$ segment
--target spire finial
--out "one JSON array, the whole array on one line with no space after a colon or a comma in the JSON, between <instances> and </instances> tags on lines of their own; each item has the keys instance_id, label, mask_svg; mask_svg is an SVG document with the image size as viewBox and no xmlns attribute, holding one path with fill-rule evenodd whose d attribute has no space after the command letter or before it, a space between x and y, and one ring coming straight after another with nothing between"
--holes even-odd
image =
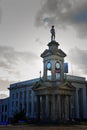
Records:
<instances>
[{"instance_id":1,"label":"spire finial","mask_svg":"<svg viewBox=\"0 0 87 130\"><path fill-rule=\"evenodd\" d=\"M55 40L55 32L54 25L52 25L52 27L50 31L51 33L51 41Z\"/></svg>"}]
</instances>

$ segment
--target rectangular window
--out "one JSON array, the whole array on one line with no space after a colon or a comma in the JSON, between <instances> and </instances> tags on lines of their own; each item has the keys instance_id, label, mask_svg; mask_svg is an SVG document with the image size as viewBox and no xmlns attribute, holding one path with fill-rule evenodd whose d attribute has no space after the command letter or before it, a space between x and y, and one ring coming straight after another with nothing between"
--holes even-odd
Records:
<instances>
[{"instance_id":1,"label":"rectangular window","mask_svg":"<svg viewBox=\"0 0 87 130\"><path fill-rule=\"evenodd\" d=\"M18 99L18 91L16 94L16 98Z\"/></svg>"},{"instance_id":2,"label":"rectangular window","mask_svg":"<svg viewBox=\"0 0 87 130\"><path fill-rule=\"evenodd\" d=\"M5 106L5 112L7 112L7 103Z\"/></svg>"},{"instance_id":3,"label":"rectangular window","mask_svg":"<svg viewBox=\"0 0 87 130\"><path fill-rule=\"evenodd\" d=\"M20 92L20 99L22 99L22 92Z\"/></svg>"},{"instance_id":4,"label":"rectangular window","mask_svg":"<svg viewBox=\"0 0 87 130\"><path fill-rule=\"evenodd\" d=\"M14 99L14 94L12 94L12 99Z\"/></svg>"},{"instance_id":5,"label":"rectangular window","mask_svg":"<svg viewBox=\"0 0 87 130\"><path fill-rule=\"evenodd\" d=\"M14 107L14 101L12 101L12 107Z\"/></svg>"},{"instance_id":6,"label":"rectangular window","mask_svg":"<svg viewBox=\"0 0 87 130\"><path fill-rule=\"evenodd\" d=\"M18 107L18 101L16 101L16 107Z\"/></svg>"},{"instance_id":7,"label":"rectangular window","mask_svg":"<svg viewBox=\"0 0 87 130\"><path fill-rule=\"evenodd\" d=\"M29 102L29 113L31 113L31 102Z\"/></svg>"},{"instance_id":8,"label":"rectangular window","mask_svg":"<svg viewBox=\"0 0 87 130\"><path fill-rule=\"evenodd\" d=\"M2 112L4 112L4 105L2 105Z\"/></svg>"},{"instance_id":9,"label":"rectangular window","mask_svg":"<svg viewBox=\"0 0 87 130\"><path fill-rule=\"evenodd\" d=\"M29 91L29 98L31 101L31 96L32 94L30 90Z\"/></svg>"}]
</instances>

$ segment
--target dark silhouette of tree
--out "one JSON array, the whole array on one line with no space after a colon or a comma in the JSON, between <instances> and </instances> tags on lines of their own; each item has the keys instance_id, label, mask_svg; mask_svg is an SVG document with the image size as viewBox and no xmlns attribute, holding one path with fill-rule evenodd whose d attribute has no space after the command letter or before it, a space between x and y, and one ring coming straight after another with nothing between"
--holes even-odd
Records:
<instances>
[{"instance_id":1,"label":"dark silhouette of tree","mask_svg":"<svg viewBox=\"0 0 87 130\"><path fill-rule=\"evenodd\" d=\"M14 115L14 123L18 123L20 121L26 121L27 120L26 115L24 110L23 110L19 112L16 112Z\"/></svg>"}]
</instances>

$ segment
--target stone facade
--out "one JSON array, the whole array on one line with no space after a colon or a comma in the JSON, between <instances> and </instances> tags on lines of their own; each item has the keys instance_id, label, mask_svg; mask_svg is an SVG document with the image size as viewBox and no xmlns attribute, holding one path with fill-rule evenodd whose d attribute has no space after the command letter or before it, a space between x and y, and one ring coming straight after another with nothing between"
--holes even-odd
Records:
<instances>
[{"instance_id":1,"label":"stone facade","mask_svg":"<svg viewBox=\"0 0 87 130\"><path fill-rule=\"evenodd\" d=\"M9 97L5 102L5 99L3 99L3 103L4 104L0 103L0 121L5 121L9 120L13 118L15 112L19 112L22 110L24 110L28 118L35 118L39 120L37 121L64 121L76 119L87 119L87 82L85 78L74 76L66 75L66 79L64 76L64 59L66 56L66 55L62 50L57 47L59 47L59 43L55 41L51 41L48 45L49 48L44 51L41 55L41 56L43 59L43 73L43 77L39 79L35 79L27 81L11 84L9 88L10 93ZM5 105L6 102L7 104L7 111L3 111L3 104ZM3 115L6 115L5 119L4 117L3 119Z\"/></svg>"}]
</instances>

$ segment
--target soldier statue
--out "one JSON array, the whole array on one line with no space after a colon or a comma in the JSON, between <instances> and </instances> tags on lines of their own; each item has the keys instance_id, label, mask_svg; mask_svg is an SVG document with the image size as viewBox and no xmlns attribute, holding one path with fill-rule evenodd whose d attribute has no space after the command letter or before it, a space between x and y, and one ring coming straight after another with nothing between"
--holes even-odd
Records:
<instances>
[{"instance_id":1,"label":"soldier statue","mask_svg":"<svg viewBox=\"0 0 87 130\"><path fill-rule=\"evenodd\" d=\"M55 32L54 25L52 25L52 27L50 31L51 33L51 41L55 40Z\"/></svg>"}]
</instances>

